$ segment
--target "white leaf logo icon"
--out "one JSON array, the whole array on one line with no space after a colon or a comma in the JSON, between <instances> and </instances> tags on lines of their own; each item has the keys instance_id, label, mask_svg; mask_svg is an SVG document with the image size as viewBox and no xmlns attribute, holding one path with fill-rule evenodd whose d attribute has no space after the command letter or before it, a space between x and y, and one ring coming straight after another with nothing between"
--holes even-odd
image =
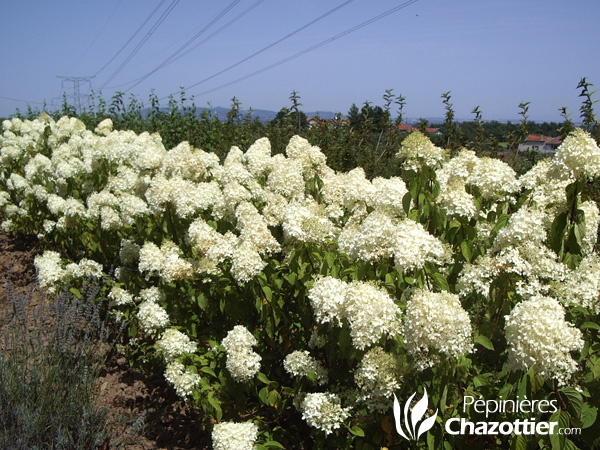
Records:
<instances>
[{"instance_id":1,"label":"white leaf logo icon","mask_svg":"<svg viewBox=\"0 0 600 450\"><path fill-rule=\"evenodd\" d=\"M407 440L417 440L424 433L433 427L437 416L438 410L431 416L421 421L427 411L428 399L426 389L424 389L424 395L412 408L410 416L411 423L409 425L409 411L411 402L415 394L410 396L404 407L404 428L402 427L401 420L402 413L400 405L397 398L394 393L394 402L393 409L397 433Z\"/></svg>"}]
</instances>

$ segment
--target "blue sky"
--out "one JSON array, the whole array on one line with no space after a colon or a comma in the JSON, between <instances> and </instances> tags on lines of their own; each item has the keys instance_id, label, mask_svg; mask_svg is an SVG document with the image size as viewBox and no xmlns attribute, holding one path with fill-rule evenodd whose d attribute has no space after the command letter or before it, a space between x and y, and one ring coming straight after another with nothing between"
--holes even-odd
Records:
<instances>
[{"instance_id":1,"label":"blue sky","mask_svg":"<svg viewBox=\"0 0 600 450\"><path fill-rule=\"evenodd\" d=\"M327 1L251 0L232 1L182 0L106 0L99 2L72 0L4 0L0 16L0 38L4 43L0 87L0 116L6 116L21 108L59 104L63 90L72 96L74 84L60 80L57 76L93 76L90 86L108 100L117 89L136 96L146 104L152 88L166 107L169 94L177 95L182 84L198 106L229 106L235 95L245 108L277 110L290 105L289 96L294 89L299 93L304 111L330 111L346 113L353 103L382 105L386 88L406 97L405 117L444 116L441 94L450 91L456 118L473 118L472 109L478 105L485 119L518 119L518 103L529 102L530 120L561 121L558 109L566 105L574 120L578 120L581 103L576 86L582 77L600 87L600 2L594 0L430 0ZM351 33L341 34L396 7L400 9ZM181 57L152 73L188 42ZM285 37L336 7L340 8L289 37ZM173 3L172 10L154 31L148 32ZM210 36L251 7L249 11L215 36ZM84 101L90 84L80 85L80 95ZM324 44L287 62L282 62L319 44ZM133 88L131 81L148 76ZM155 8L156 13L143 25ZM205 27L206 31L191 41ZM209 27L221 13L222 17Z\"/></svg>"}]
</instances>

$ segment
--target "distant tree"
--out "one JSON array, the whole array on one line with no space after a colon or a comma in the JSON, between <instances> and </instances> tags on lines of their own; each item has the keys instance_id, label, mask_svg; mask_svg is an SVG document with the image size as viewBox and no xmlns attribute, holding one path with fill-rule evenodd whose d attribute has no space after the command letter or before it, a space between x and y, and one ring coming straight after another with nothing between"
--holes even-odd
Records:
<instances>
[{"instance_id":1,"label":"distant tree","mask_svg":"<svg viewBox=\"0 0 600 450\"><path fill-rule=\"evenodd\" d=\"M561 128L560 129L560 134L563 138L565 137L573 131L574 127L573 123L570 119L571 114L567 112L567 107L561 107L559 109L561 116L563 119L563 124Z\"/></svg>"},{"instance_id":2,"label":"distant tree","mask_svg":"<svg viewBox=\"0 0 600 450\"><path fill-rule=\"evenodd\" d=\"M406 104L406 99L404 96L400 95L398 97L397 95L395 102L394 102L398 107L398 114L396 120L396 124L398 125L402 123L403 119L403 111L404 107Z\"/></svg>"},{"instance_id":3,"label":"distant tree","mask_svg":"<svg viewBox=\"0 0 600 450\"><path fill-rule=\"evenodd\" d=\"M482 119L482 113L478 106L471 111L475 114L476 130L476 134L474 143L474 147L475 153L479 155L483 152L483 148L485 139L485 132Z\"/></svg>"},{"instance_id":4,"label":"distant tree","mask_svg":"<svg viewBox=\"0 0 600 450\"><path fill-rule=\"evenodd\" d=\"M445 106L445 117L443 137L444 146L454 152L461 146L461 136L457 125L454 120L455 115L452 106L454 105L450 101L451 96L449 91L442 94L443 102Z\"/></svg>"},{"instance_id":5,"label":"distant tree","mask_svg":"<svg viewBox=\"0 0 600 450\"><path fill-rule=\"evenodd\" d=\"M300 110L300 106L302 106L302 103L300 103L300 97L297 91L293 90L289 98L292 102L292 105L290 109L291 114L294 116L298 131L304 128L308 128L308 122L305 114Z\"/></svg>"},{"instance_id":6,"label":"distant tree","mask_svg":"<svg viewBox=\"0 0 600 450\"><path fill-rule=\"evenodd\" d=\"M391 124L391 106L395 99L395 94L392 93L393 89L386 89L385 93L383 96L384 103L383 112L381 118L381 126L382 126L381 130L389 129Z\"/></svg>"},{"instance_id":7,"label":"distant tree","mask_svg":"<svg viewBox=\"0 0 600 450\"><path fill-rule=\"evenodd\" d=\"M231 100L231 105L226 117L226 124L236 124L240 122L241 118L241 102L234 96Z\"/></svg>"},{"instance_id":8,"label":"distant tree","mask_svg":"<svg viewBox=\"0 0 600 450\"><path fill-rule=\"evenodd\" d=\"M519 143L523 141L527 136L529 132L528 123L528 116L527 114L529 107L530 102L521 102L519 105L520 110L518 114L522 116L518 130L518 137Z\"/></svg>"},{"instance_id":9,"label":"distant tree","mask_svg":"<svg viewBox=\"0 0 600 450\"><path fill-rule=\"evenodd\" d=\"M427 132L427 128L429 124L427 120L423 118L421 118L417 127L422 133L426 133Z\"/></svg>"},{"instance_id":10,"label":"distant tree","mask_svg":"<svg viewBox=\"0 0 600 450\"><path fill-rule=\"evenodd\" d=\"M353 103L348 112L348 118L350 126L355 129L358 129L360 125L360 114L359 109L355 103Z\"/></svg>"},{"instance_id":11,"label":"distant tree","mask_svg":"<svg viewBox=\"0 0 600 450\"><path fill-rule=\"evenodd\" d=\"M600 127L598 127L598 122L594 110L594 104L599 100L595 99L592 99L593 95L598 91L589 89L593 86L585 77L580 80L577 88L582 90L579 97L583 97L582 105L580 108L580 116L585 130L593 134L596 141L600 141Z\"/></svg>"}]
</instances>

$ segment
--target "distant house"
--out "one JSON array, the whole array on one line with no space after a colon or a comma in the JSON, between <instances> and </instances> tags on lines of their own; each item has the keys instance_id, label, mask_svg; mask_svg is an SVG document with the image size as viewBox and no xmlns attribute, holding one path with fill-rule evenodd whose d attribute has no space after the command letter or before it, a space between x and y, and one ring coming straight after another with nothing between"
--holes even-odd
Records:
<instances>
[{"instance_id":1,"label":"distant house","mask_svg":"<svg viewBox=\"0 0 600 450\"><path fill-rule=\"evenodd\" d=\"M406 124L403 123L396 126L399 131L407 132L411 132L419 129L420 128L416 127ZM442 133L440 129L441 128L433 128L430 127L426 128L426 133L441 135Z\"/></svg>"},{"instance_id":2,"label":"distant house","mask_svg":"<svg viewBox=\"0 0 600 450\"><path fill-rule=\"evenodd\" d=\"M540 135L529 135L520 145L519 143L518 151L526 151L531 150L536 151L541 154L551 155L555 153L558 146L562 144L562 137L552 137Z\"/></svg>"}]
</instances>

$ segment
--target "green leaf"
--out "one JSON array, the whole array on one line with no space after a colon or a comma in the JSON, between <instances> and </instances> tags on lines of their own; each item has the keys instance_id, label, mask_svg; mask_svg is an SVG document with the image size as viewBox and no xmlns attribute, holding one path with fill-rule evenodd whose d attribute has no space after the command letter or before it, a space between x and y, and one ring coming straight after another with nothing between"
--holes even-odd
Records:
<instances>
[{"instance_id":1,"label":"green leaf","mask_svg":"<svg viewBox=\"0 0 600 450\"><path fill-rule=\"evenodd\" d=\"M494 233L497 233L503 228L507 225L510 216L507 214L502 213L498 218L498 220L494 228Z\"/></svg>"},{"instance_id":2,"label":"green leaf","mask_svg":"<svg viewBox=\"0 0 600 450\"><path fill-rule=\"evenodd\" d=\"M272 291L270 287L263 284L262 289L268 301L271 301L272 299Z\"/></svg>"},{"instance_id":3,"label":"green leaf","mask_svg":"<svg viewBox=\"0 0 600 450\"><path fill-rule=\"evenodd\" d=\"M468 263L472 262L473 256L472 249L472 245L466 241L462 241L460 245L461 252L463 256Z\"/></svg>"},{"instance_id":4,"label":"green leaf","mask_svg":"<svg viewBox=\"0 0 600 450\"><path fill-rule=\"evenodd\" d=\"M361 437L364 437L365 435L364 431L358 426L354 426L349 429L349 430L353 435Z\"/></svg>"},{"instance_id":5,"label":"green leaf","mask_svg":"<svg viewBox=\"0 0 600 450\"><path fill-rule=\"evenodd\" d=\"M432 276L434 289L441 291L451 292L448 283L446 279L442 274L438 273L434 273Z\"/></svg>"},{"instance_id":6,"label":"green leaf","mask_svg":"<svg viewBox=\"0 0 600 450\"><path fill-rule=\"evenodd\" d=\"M267 387L262 387L264 388L260 389L258 394L259 398L263 404L268 405L268 399L269 391Z\"/></svg>"},{"instance_id":7,"label":"green leaf","mask_svg":"<svg viewBox=\"0 0 600 450\"><path fill-rule=\"evenodd\" d=\"M274 390L273 390L269 392L268 397L268 403L269 405L274 407L279 404L281 396L280 395L278 391Z\"/></svg>"},{"instance_id":8,"label":"green leaf","mask_svg":"<svg viewBox=\"0 0 600 450\"><path fill-rule=\"evenodd\" d=\"M598 407L592 406L591 407L588 403L584 403L582 408L581 415L581 428L587 428L591 426L596 422L598 411Z\"/></svg>"},{"instance_id":9,"label":"green leaf","mask_svg":"<svg viewBox=\"0 0 600 450\"><path fill-rule=\"evenodd\" d=\"M218 423L222 418L223 414L220 404L217 399L213 396L209 394L207 397L207 399L210 405L214 408L216 415L215 419L216 419Z\"/></svg>"},{"instance_id":10,"label":"green leaf","mask_svg":"<svg viewBox=\"0 0 600 450\"><path fill-rule=\"evenodd\" d=\"M201 310L206 310L208 306L208 299L201 293L200 292L197 296L196 301L197 299L197 303Z\"/></svg>"},{"instance_id":11,"label":"green leaf","mask_svg":"<svg viewBox=\"0 0 600 450\"><path fill-rule=\"evenodd\" d=\"M583 406L583 399L581 393L574 388L570 387L565 387L558 392L562 395L568 399L568 407L570 411L575 417L579 417L581 413Z\"/></svg>"},{"instance_id":12,"label":"green leaf","mask_svg":"<svg viewBox=\"0 0 600 450\"><path fill-rule=\"evenodd\" d=\"M270 440L272 441L267 441L263 444L262 445L266 448L274 448L285 449L285 447L283 445L276 441L274 441Z\"/></svg>"},{"instance_id":13,"label":"green leaf","mask_svg":"<svg viewBox=\"0 0 600 450\"><path fill-rule=\"evenodd\" d=\"M600 325L596 323L592 322L584 322L580 327L580 329L591 329L600 330Z\"/></svg>"},{"instance_id":14,"label":"green leaf","mask_svg":"<svg viewBox=\"0 0 600 450\"><path fill-rule=\"evenodd\" d=\"M511 450L527 450L527 440L521 435L515 435L511 442L510 449Z\"/></svg>"},{"instance_id":15,"label":"green leaf","mask_svg":"<svg viewBox=\"0 0 600 450\"><path fill-rule=\"evenodd\" d=\"M568 428L570 421L570 417L568 413L559 409L559 410L552 414L548 421L549 422L558 422L557 428ZM552 450L562 450L565 448L565 444L566 436L557 432L549 435L549 436L552 447Z\"/></svg>"},{"instance_id":16,"label":"green leaf","mask_svg":"<svg viewBox=\"0 0 600 450\"><path fill-rule=\"evenodd\" d=\"M269 383L270 385L270 380L268 379L264 373L260 372L257 375L257 379L263 383L268 385Z\"/></svg>"},{"instance_id":17,"label":"green leaf","mask_svg":"<svg viewBox=\"0 0 600 450\"><path fill-rule=\"evenodd\" d=\"M492 343L490 339L483 335L477 334L474 339L475 343L479 344L488 349L493 351L494 349L493 343Z\"/></svg>"},{"instance_id":18,"label":"green leaf","mask_svg":"<svg viewBox=\"0 0 600 450\"><path fill-rule=\"evenodd\" d=\"M485 386L489 385L488 374L479 374L481 375L477 375L473 378L473 382L476 388L477 387Z\"/></svg>"},{"instance_id":19,"label":"green leaf","mask_svg":"<svg viewBox=\"0 0 600 450\"><path fill-rule=\"evenodd\" d=\"M410 192L407 192L403 197L402 202L403 208L405 213L408 215L408 213L409 213L412 201L412 196Z\"/></svg>"},{"instance_id":20,"label":"green leaf","mask_svg":"<svg viewBox=\"0 0 600 450\"><path fill-rule=\"evenodd\" d=\"M217 376L214 371L210 367L204 366L200 368L200 371L204 373L208 374L216 378L217 378Z\"/></svg>"},{"instance_id":21,"label":"green leaf","mask_svg":"<svg viewBox=\"0 0 600 450\"><path fill-rule=\"evenodd\" d=\"M552 249L558 254L561 252L563 246L563 242L565 234L567 227L568 216L567 212L562 212L555 218L552 224L550 234L550 244Z\"/></svg>"}]
</instances>

